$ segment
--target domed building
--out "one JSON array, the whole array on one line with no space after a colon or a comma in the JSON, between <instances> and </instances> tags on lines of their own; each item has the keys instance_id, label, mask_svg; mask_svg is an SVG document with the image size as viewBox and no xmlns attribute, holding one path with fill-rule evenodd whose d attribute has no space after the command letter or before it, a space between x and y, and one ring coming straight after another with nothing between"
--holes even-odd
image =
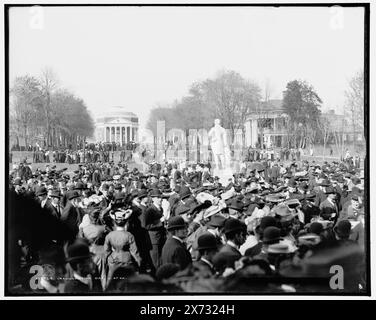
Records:
<instances>
[{"instance_id":1,"label":"domed building","mask_svg":"<svg viewBox=\"0 0 376 320\"><path fill-rule=\"evenodd\" d=\"M110 142L120 143L120 145L124 145L132 141L138 143L138 132L139 126L138 119L137 115L132 112L128 112L125 107L119 106L109 108L96 119L95 128L95 138L96 142Z\"/></svg>"}]
</instances>

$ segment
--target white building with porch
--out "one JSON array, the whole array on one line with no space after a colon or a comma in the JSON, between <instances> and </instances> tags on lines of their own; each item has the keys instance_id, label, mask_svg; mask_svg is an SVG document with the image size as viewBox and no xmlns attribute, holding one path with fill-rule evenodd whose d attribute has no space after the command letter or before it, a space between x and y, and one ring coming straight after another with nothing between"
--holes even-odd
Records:
<instances>
[{"instance_id":1,"label":"white building with porch","mask_svg":"<svg viewBox=\"0 0 376 320\"><path fill-rule=\"evenodd\" d=\"M282 147L286 145L288 132L287 131L287 115L282 107L282 100L270 100L266 102L262 102L259 108L254 112L249 115L245 124L246 138L246 145L253 147L264 145L266 148L275 147Z\"/></svg>"},{"instance_id":2,"label":"white building with porch","mask_svg":"<svg viewBox=\"0 0 376 320\"><path fill-rule=\"evenodd\" d=\"M138 137L139 123L138 116L132 112L128 112L125 107L119 106L108 108L108 110L96 119L95 128L95 142L102 142L111 143L113 142L118 143L122 146L132 141L138 143Z\"/></svg>"}]
</instances>

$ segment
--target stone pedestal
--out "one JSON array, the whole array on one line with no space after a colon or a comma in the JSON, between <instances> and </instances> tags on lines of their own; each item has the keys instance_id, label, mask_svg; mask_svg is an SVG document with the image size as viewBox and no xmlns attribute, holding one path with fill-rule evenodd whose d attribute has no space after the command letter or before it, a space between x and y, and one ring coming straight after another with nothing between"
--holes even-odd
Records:
<instances>
[{"instance_id":1,"label":"stone pedestal","mask_svg":"<svg viewBox=\"0 0 376 320\"><path fill-rule=\"evenodd\" d=\"M229 183L229 179L233 177L233 171L230 167L222 169L214 168L213 172L213 176L218 176L220 180L219 181L222 185L226 187Z\"/></svg>"}]
</instances>

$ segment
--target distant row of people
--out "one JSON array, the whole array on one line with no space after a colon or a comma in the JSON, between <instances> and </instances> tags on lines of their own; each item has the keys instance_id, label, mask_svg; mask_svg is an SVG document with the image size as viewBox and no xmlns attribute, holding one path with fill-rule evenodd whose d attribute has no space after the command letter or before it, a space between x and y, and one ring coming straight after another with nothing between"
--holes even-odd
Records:
<instances>
[{"instance_id":1,"label":"distant row of people","mask_svg":"<svg viewBox=\"0 0 376 320\"><path fill-rule=\"evenodd\" d=\"M275 149L271 148L267 149L259 149L250 147L247 152L246 161L251 161L249 162L264 160L268 160L275 161L273 160L290 161L288 160L296 161L300 161L302 156L303 152L301 148L297 149L287 149L289 148Z\"/></svg>"}]
</instances>

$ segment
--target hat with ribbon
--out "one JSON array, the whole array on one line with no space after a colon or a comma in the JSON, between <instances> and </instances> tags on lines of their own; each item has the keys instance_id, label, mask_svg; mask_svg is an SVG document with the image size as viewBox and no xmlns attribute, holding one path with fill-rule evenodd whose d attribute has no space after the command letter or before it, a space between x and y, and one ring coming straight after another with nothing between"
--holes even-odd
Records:
<instances>
[{"instance_id":1,"label":"hat with ribbon","mask_svg":"<svg viewBox=\"0 0 376 320\"><path fill-rule=\"evenodd\" d=\"M15 180L14 178L13 185L16 185L21 186L22 185L22 181L21 178L16 178Z\"/></svg>"},{"instance_id":2,"label":"hat with ribbon","mask_svg":"<svg viewBox=\"0 0 376 320\"><path fill-rule=\"evenodd\" d=\"M293 208L297 207L301 205L300 201L296 198L290 198L292 199L287 199L289 200L285 201L285 203L288 207Z\"/></svg>"},{"instance_id":3,"label":"hat with ribbon","mask_svg":"<svg viewBox=\"0 0 376 320\"><path fill-rule=\"evenodd\" d=\"M51 198L55 197L56 198L61 198L61 194L59 190L54 189L54 191L53 189L50 195Z\"/></svg>"},{"instance_id":4,"label":"hat with ribbon","mask_svg":"<svg viewBox=\"0 0 376 320\"><path fill-rule=\"evenodd\" d=\"M331 184L329 180L325 179L320 183L318 185L320 186L329 187Z\"/></svg>"},{"instance_id":5,"label":"hat with ribbon","mask_svg":"<svg viewBox=\"0 0 376 320\"><path fill-rule=\"evenodd\" d=\"M351 232L351 224L349 220L340 220L334 228L335 233L341 238L347 238L350 236Z\"/></svg>"},{"instance_id":6,"label":"hat with ribbon","mask_svg":"<svg viewBox=\"0 0 376 320\"><path fill-rule=\"evenodd\" d=\"M149 196L151 197L155 197L162 198L162 194L161 192L158 188L154 188L150 191Z\"/></svg>"},{"instance_id":7,"label":"hat with ribbon","mask_svg":"<svg viewBox=\"0 0 376 320\"><path fill-rule=\"evenodd\" d=\"M281 234L281 230L278 228L274 226L269 226L264 230L263 235L262 241L263 243L268 245L277 243L281 240L282 240Z\"/></svg>"},{"instance_id":8,"label":"hat with ribbon","mask_svg":"<svg viewBox=\"0 0 376 320\"><path fill-rule=\"evenodd\" d=\"M335 194L338 192L332 187L327 187L325 190L325 194Z\"/></svg>"},{"instance_id":9,"label":"hat with ribbon","mask_svg":"<svg viewBox=\"0 0 376 320\"><path fill-rule=\"evenodd\" d=\"M173 216L175 217L171 217L168 221L167 228L168 231L180 229L183 229L187 227L187 225L184 220L181 216Z\"/></svg>"},{"instance_id":10,"label":"hat with ribbon","mask_svg":"<svg viewBox=\"0 0 376 320\"><path fill-rule=\"evenodd\" d=\"M216 215L212 215L206 225L209 227L218 228L223 228L225 224L226 219L227 220L223 215L219 214L214 214Z\"/></svg>"},{"instance_id":11,"label":"hat with ribbon","mask_svg":"<svg viewBox=\"0 0 376 320\"><path fill-rule=\"evenodd\" d=\"M47 195L48 191L47 190L44 186L39 187L36 191L36 196L40 196Z\"/></svg>"},{"instance_id":12,"label":"hat with ribbon","mask_svg":"<svg viewBox=\"0 0 376 320\"><path fill-rule=\"evenodd\" d=\"M192 194L189 188L190 187L184 186L182 186L179 192L180 199L182 199L182 200L188 197Z\"/></svg>"},{"instance_id":13,"label":"hat with ribbon","mask_svg":"<svg viewBox=\"0 0 376 320\"><path fill-rule=\"evenodd\" d=\"M94 256L90 251L88 243L85 240L81 239L76 239L72 244L67 247L66 254L66 260L67 262L71 262L83 260L91 258Z\"/></svg>"},{"instance_id":14,"label":"hat with ribbon","mask_svg":"<svg viewBox=\"0 0 376 320\"><path fill-rule=\"evenodd\" d=\"M266 249L266 252L270 254L290 254L296 252L291 248L293 247L286 245L288 244L280 243L270 244Z\"/></svg>"},{"instance_id":15,"label":"hat with ribbon","mask_svg":"<svg viewBox=\"0 0 376 320\"><path fill-rule=\"evenodd\" d=\"M197 250L204 250L217 249L217 241L215 237L215 236L208 232L206 232L198 237L197 244Z\"/></svg>"},{"instance_id":16,"label":"hat with ribbon","mask_svg":"<svg viewBox=\"0 0 376 320\"><path fill-rule=\"evenodd\" d=\"M224 226L224 233L227 234L233 232L239 231L243 231L246 232L247 228L246 224L245 223L238 220L239 219L232 218L228 218L225 223Z\"/></svg>"},{"instance_id":17,"label":"hat with ribbon","mask_svg":"<svg viewBox=\"0 0 376 320\"><path fill-rule=\"evenodd\" d=\"M238 211L242 211L244 207L244 205L242 201L239 198L236 198L232 199L232 200L228 206L228 208Z\"/></svg>"},{"instance_id":18,"label":"hat with ribbon","mask_svg":"<svg viewBox=\"0 0 376 320\"><path fill-rule=\"evenodd\" d=\"M80 195L76 190L72 190L72 191L67 192L67 196L68 200L72 200L76 198L80 197Z\"/></svg>"}]
</instances>

